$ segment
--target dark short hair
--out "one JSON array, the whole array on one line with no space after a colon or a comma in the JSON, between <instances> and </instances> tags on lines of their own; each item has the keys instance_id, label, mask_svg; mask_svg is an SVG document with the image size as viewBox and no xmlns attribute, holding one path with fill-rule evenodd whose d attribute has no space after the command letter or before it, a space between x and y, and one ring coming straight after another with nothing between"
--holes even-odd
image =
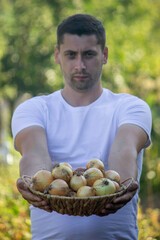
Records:
<instances>
[{"instance_id":1,"label":"dark short hair","mask_svg":"<svg viewBox=\"0 0 160 240\"><path fill-rule=\"evenodd\" d=\"M104 50L106 38L106 35L105 30L101 22L94 17L90 15L86 14L76 14L69 17L64 20L58 25L57 32L57 44L59 49L60 47L60 46L63 42L64 38L64 34L69 33L67 34L72 34L80 36L83 35L96 35L97 39L97 44L100 44L102 49L103 50Z\"/></svg>"}]
</instances>

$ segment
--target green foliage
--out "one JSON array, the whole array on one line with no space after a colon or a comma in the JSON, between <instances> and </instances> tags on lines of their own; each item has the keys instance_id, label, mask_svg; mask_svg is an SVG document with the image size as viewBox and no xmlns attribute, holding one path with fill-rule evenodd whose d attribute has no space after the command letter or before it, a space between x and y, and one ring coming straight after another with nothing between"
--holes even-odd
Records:
<instances>
[{"instance_id":1,"label":"green foliage","mask_svg":"<svg viewBox=\"0 0 160 240\"><path fill-rule=\"evenodd\" d=\"M16 187L16 180L18 177L18 164L16 164L12 166L0 165L0 187L1 191L0 196L0 239L7 240L24 240L31 239L30 228L30 223L29 210L27 202L23 199L22 198L18 191Z\"/></svg>"},{"instance_id":2,"label":"green foliage","mask_svg":"<svg viewBox=\"0 0 160 240\"><path fill-rule=\"evenodd\" d=\"M145 215L142 211L141 207L139 207L138 218L139 236L138 240L160 240L160 235L159 231L160 225L159 221L160 219L160 210L158 209L154 209L148 208L145 213Z\"/></svg>"}]
</instances>

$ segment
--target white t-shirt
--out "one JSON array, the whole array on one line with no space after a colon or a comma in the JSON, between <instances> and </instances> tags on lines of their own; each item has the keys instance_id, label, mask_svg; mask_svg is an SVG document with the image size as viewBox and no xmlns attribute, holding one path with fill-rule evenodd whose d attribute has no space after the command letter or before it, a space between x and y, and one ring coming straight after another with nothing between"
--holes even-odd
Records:
<instances>
[{"instance_id":1,"label":"white t-shirt","mask_svg":"<svg viewBox=\"0 0 160 240\"><path fill-rule=\"evenodd\" d=\"M106 170L107 168L109 153L117 131L118 127L126 123L136 124L143 129L148 135L148 141L145 147L149 146L151 141L150 136L152 120L149 106L142 100L134 96L127 94L116 94L104 88L101 96L94 102L87 106L74 107L68 104L63 98L60 90L46 96L40 96L30 99L18 106L14 113L12 120L12 130L14 139L18 132L29 126L37 125L43 127L46 131L48 147L52 162L68 162L72 165L74 170L78 167L85 167L87 162L93 158L100 158L104 163ZM137 216L137 209L138 193L130 202L114 214L103 217L93 215L88 217L62 215L55 212L49 213L43 210L31 206L31 228L33 240L49 240L53 239L60 240L103 240L101 239L110 240L134 240L138 239ZM137 181L139 181L141 173L142 167L143 149L139 154L137 159L138 173Z\"/></svg>"}]
</instances>

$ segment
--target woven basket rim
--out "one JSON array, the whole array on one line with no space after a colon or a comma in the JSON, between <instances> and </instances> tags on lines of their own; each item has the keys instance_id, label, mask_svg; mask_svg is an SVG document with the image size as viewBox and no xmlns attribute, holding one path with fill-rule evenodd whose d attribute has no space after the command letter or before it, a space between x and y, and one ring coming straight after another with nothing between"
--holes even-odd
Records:
<instances>
[{"instance_id":1,"label":"woven basket rim","mask_svg":"<svg viewBox=\"0 0 160 240\"><path fill-rule=\"evenodd\" d=\"M84 199L99 199L115 197L122 195L128 188L132 182L133 180L133 178L129 178L125 180L121 183L121 189L116 192L112 194L109 194L101 196L96 196L86 197L82 197L72 196L74 197L68 196L64 196L52 195L47 193L43 193L39 191L34 190L31 183L29 186L29 188L31 192L37 195L48 198L65 199L78 199L78 200L82 199L86 200ZM127 186L123 185L124 181L125 183L126 181L130 181L129 182Z\"/></svg>"},{"instance_id":2,"label":"woven basket rim","mask_svg":"<svg viewBox=\"0 0 160 240\"><path fill-rule=\"evenodd\" d=\"M79 197L75 196L77 197L72 196L74 197L66 196L62 196L47 194L41 193L43 192L35 191L30 185L29 188L33 193L40 195L44 197L44 196L48 198L52 198L63 199L98 199L102 198L111 197L118 196L122 194L126 191L127 188L123 188L122 190L112 194L102 195L104 196L99 196L83 197Z\"/></svg>"}]
</instances>

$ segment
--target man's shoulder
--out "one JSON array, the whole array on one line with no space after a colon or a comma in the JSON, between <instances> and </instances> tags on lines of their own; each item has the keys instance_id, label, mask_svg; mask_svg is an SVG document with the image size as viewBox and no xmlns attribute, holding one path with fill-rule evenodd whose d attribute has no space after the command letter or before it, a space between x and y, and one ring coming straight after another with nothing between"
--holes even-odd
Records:
<instances>
[{"instance_id":1,"label":"man's shoulder","mask_svg":"<svg viewBox=\"0 0 160 240\"><path fill-rule=\"evenodd\" d=\"M136 102L146 103L144 100L137 96L129 93L116 93L110 90L104 88L104 91L107 97L108 94L108 97L115 100L116 101L123 102L138 101Z\"/></svg>"},{"instance_id":2,"label":"man's shoulder","mask_svg":"<svg viewBox=\"0 0 160 240\"><path fill-rule=\"evenodd\" d=\"M54 100L56 101L56 99L57 101L60 95L60 90L58 90L54 92L49 94L44 95L43 93L43 95L39 95L31 98L30 100L32 101L43 102L48 102L46 103L51 102Z\"/></svg>"},{"instance_id":3,"label":"man's shoulder","mask_svg":"<svg viewBox=\"0 0 160 240\"><path fill-rule=\"evenodd\" d=\"M132 108L136 109L137 108L142 108L146 110L144 111L150 111L150 108L147 102L139 97L131 94L129 93L116 93L111 91L107 89L104 89L105 97L105 101L115 107L113 108L116 109L123 109L123 110L127 108Z\"/></svg>"},{"instance_id":4,"label":"man's shoulder","mask_svg":"<svg viewBox=\"0 0 160 240\"><path fill-rule=\"evenodd\" d=\"M41 95L35 96L28 99L19 105L33 105L31 104L36 105L49 105L57 101L59 97L60 93L60 90L54 92L53 93L44 95L45 94Z\"/></svg>"},{"instance_id":5,"label":"man's shoulder","mask_svg":"<svg viewBox=\"0 0 160 240\"><path fill-rule=\"evenodd\" d=\"M52 93L47 95L41 95L32 97L28 99L23 102L22 102L15 108L14 115L21 114L25 112L29 113L28 114L32 112L33 113L35 114L38 113L44 114L46 111L50 111L54 106L56 107L59 100L60 91L56 91Z\"/></svg>"},{"instance_id":6,"label":"man's shoulder","mask_svg":"<svg viewBox=\"0 0 160 240\"><path fill-rule=\"evenodd\" d=\"M103 89L104 93L104 94L108 100L113 101L111 100L118 102L124 101L137 100L141 98L138 98L138 97L128 93L117 93L105 88Z\"/></svg>"}]
</instances>

